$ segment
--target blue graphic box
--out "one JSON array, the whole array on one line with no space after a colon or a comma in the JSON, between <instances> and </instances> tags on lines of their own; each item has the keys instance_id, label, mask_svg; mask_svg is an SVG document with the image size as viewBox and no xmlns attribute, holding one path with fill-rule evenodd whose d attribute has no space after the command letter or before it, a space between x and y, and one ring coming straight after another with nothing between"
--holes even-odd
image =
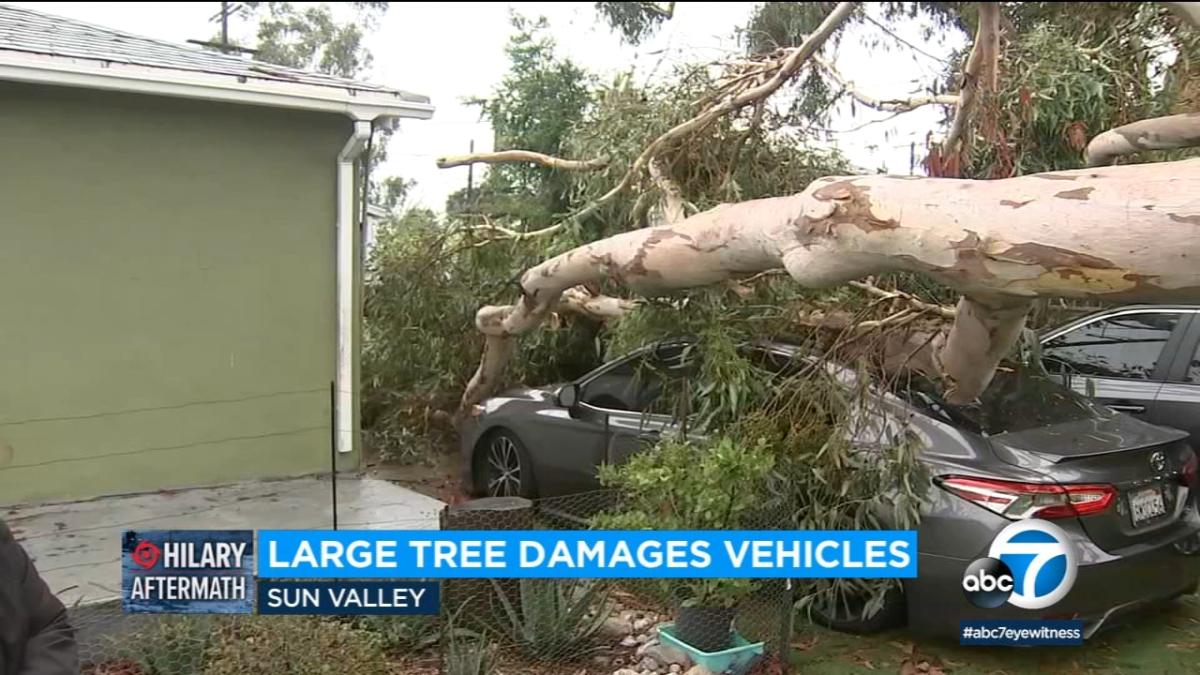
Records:
<instances>
[{"instance_id":1,"label":"blue graphic box","mask_svg":"<svg viewBox=\"0 0 1200 675\"><path fill-rule=\"evenodd\" d=\"M127 530L122 537L122 602L125 613L204 614L253 614L255 594L254 532L250 530Z\"/></svg>"}]
</instances>

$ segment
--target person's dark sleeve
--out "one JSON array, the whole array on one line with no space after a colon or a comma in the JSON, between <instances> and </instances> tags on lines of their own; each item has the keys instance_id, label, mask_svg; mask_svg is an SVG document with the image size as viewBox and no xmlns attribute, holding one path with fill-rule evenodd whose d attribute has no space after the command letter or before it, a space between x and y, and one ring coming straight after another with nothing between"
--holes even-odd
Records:
<instances>
[{"instance_id":1,"label":"person's dark sleeve","mask_svg":"<svg viewBox=\"0 0 1200 675\"><path fill-rule=\"evenodd\" d=\"M15 578L19 615L15 619L26 623L28 636L21 660L15 671L17 675L76 675L80 670L78 650L73 629L68 620L67 611L37 572L32 561L24 550L15 540L4 524L0 522L0 567L6 573L15 573Z\"/></svg>"}]
</instances>

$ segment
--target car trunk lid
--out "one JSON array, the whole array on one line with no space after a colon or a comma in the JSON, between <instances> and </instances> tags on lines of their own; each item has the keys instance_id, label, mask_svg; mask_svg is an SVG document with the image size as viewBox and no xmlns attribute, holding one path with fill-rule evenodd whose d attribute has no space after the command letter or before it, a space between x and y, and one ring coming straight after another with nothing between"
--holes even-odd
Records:
<instances>
[{"instance_id":1,"label":"car trunk lid","mask_svg":"<svg viewBox=\"0 0 1200 675\"><path fill-rule=\"evenodd\" d=\"M1125 415L1114 415L1075 420L1033 429L997 434L989 438L994 452L1004 462L1038 471L1060 484L1098 484L1114 486L1116 493L1112 505L1102 512L1079 517L1080 524L1097 545L1109 552L1170 537L1185 530L1184 516L1189 504L1189 490L1183 478L1186 468L1196 457L1184 440L1186 433L1145 423Z\"/></svg>"}]
</instances>

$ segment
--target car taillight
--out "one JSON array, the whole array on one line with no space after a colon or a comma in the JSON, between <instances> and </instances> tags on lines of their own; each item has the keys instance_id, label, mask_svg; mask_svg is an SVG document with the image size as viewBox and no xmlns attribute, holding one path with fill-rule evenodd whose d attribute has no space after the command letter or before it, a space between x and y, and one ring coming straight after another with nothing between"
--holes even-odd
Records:
<instances>
[{"instance_id":1,"label":"car taillight","mask_svg":"<svg viewBox=\"0 0 1200 675\"><path fill-rule=\"evenodd\" d=\"M1200 460L1198 460L1197 453L1193 450L1190 454L1189 458L1181 470L1180 477L1180 482L1186 487L1191 487L1195 486L1198 470L1200 466Z\"/></svg>"},{"instance_id":2,"label":"car taillight","mask_svg":"<svg viewBox=\"0 0 1200 675\"><path fill-rule=\"evenodd\" d=\"M1101 484L1050 484L1017 482L962 476L945 476L938 479L938 484L944 489L960 497L1010 519L1042 518L1047 519L1065 518L1099 513L1107 509L1114 500L1117 492L1113 486Z\"/></svg>"}]
</instances>

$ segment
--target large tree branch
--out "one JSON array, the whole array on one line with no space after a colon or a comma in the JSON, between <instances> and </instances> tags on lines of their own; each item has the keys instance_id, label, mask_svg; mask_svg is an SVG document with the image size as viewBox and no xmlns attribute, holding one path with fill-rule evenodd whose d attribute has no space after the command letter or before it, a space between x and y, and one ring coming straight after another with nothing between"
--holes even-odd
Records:
<instances>
[{"instance_id":1,"label":"large tree branch","mask_svg":"<svg viewBox=\"0 0 1200 675\"><path fill-rule=\"evenodd\" d=\"M992 2L980 3L978 25L974 43L963 73L959 96L959 103L949 131L942 147L942 156L948 156L956 153L969 119L974 110L981 86L993 92L996 88L998 73L997 63L999 56L999 12L998 3Z\"/></svg>"},{"instance_id":2,"label":"large tree branch","mask_svg":"<svg viewBox=\"0 0 1200 675\"><path fill-rule=\"evenodd\" d=\"M480 366L463 395L464 406L478 401L499 381L514 338L539 324L572 286L612 279L644 295L701 286L781 267L800 284L813 288L826 287L889 271L919 272L963 293L952 328L931 340L927 369L942 380L949 401L971 402L987 385L997 364L1017 339L1032 301L1044 297L1099 298L1115 301L1200 300L1200 237L1195 236L1200 220L1200 160L1085 169L986 181L892 176L832 177L818 180L800 194L721 206L672 225L627 232L568 251L527 270L520 279L522 295L516 305L482 307L475 320L487 343Z\"/></svg>"},{"instance_id":3,"label":"large tree branch","mask_svg":"<svg viewBox=\"0 0 1200 675\"><path fill-rule=\"evenodd\" d=\"M592 171L604 169L608 164L608 158L600 158L588 160L572 160L555 157L537 152L521 150L507 150L495 152L442 157L436 160L438 168L452 168L477 163L491 164L508 163L535 163L549 168L568 171Z\"/></svg>"},{"instance_id":4,"label":"large tree branch","mask_svg":"<svg viewBox=\"0 0 1200 675\"><path fill-rule=\"evenodd\" d=\"M960 97L956 95L937 95L917 96L906 98L882 99L869 95L857 89L852 82L846 80L831 63L819 56L814 56L813 60L847 93L860 103L877 110L888 112L907 112L926 105L957 105L960 101Z\"/></svg>"},{"instance_id":5,"label":"large tree branch","mask_svg":"<svg viewBox=\"0 0 1200 675\"><path fill-rule=\"evenodd\" d=\"M1110 164L1118 157L1145 150L1159 150L1189 147L1200 145L1200 111L1138 121L1106 131L1093 138L1086 148L1085 157L1088 166L1101 166Z\"/></svg>"}]
</instances>

